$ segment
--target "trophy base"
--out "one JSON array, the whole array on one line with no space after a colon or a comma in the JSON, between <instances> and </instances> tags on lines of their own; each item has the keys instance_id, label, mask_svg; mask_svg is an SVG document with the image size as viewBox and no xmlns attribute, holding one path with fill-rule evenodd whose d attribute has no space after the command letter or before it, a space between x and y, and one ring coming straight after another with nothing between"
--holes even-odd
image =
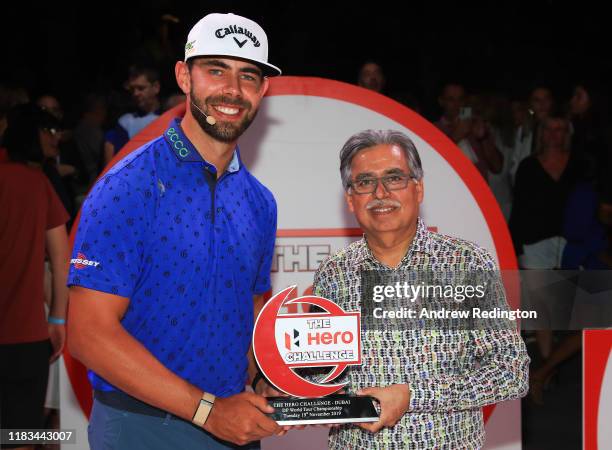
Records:
<instances>
[{"instance_id":1,"label":"trophy base","mask_svg":"<svg viewBox=\"0 0 612 450\"><path fill-rule=\"evenodd\" d=\"M333 395L325 397L317 398L271 397L267 398L269 404L275 408L275 412L267 415L281 425L300 425L375 422L379 420L379 415L374 406L373 398L368 396Z\"/></svg>"}]
</instances>

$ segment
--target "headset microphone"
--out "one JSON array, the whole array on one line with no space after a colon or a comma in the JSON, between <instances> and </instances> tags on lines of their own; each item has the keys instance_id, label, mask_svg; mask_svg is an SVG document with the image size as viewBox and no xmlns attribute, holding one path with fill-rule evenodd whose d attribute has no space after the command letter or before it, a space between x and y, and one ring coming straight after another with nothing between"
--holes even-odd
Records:
<instances>
[{"instance_id":1,"label":"headset microphone","mask_svg":"<svg viewBox=\"0 0 612 450\"><path fill-rule=\"evenodd\" d=\"M202 114L206 117L206 121L209 125L213 126L216 124L216 120L213 116L209 115L208 115L200 108L198 106L195 102L191 102L192 105Z\"/></svg>"}]
</instances>

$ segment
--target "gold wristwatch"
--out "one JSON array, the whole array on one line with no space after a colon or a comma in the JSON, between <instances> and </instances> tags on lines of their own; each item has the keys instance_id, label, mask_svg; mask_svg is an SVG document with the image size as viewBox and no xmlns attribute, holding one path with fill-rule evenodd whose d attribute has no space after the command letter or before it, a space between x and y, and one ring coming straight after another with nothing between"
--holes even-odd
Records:
<instances>
[{"instance_id":1,"label":"gold wristwatch","mask_svg":"<svg viewBox=\"0 0 612 450\"><path fill-rule=\"evenodd\" d=\"M212 394L204 392L202 397L196 410L191 422L200 427L203 427L206 422L209 415L214 405L216 397Z\"/></svg>"}]
</instances>

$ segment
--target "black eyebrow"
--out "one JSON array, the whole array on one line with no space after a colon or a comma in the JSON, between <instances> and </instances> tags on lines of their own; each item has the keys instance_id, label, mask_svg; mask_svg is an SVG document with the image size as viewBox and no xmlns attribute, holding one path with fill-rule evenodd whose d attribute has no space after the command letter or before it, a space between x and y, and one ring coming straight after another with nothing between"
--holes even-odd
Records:
<instances>
[{"instance_id":1,"label":"black eyebrow","mask_svg":"<svg viewBox=\"0 0 612 450\"><path fill-rule=\"evenodd\" d=\"M207 59L202 62L202 65L209 66L213 66L220 67L225 69L229 69L231 67L230 66L222 61L214 59Z\"/></svg>"},{"instance_id":2,"label":"black eyebrow","mask_svg":"<svg viewBox=\"0 0 612 450\"><path fill-rule=\"evenodd\" d=\"M225 69L230 69L231 67L223 61L215 59L206 59L201 65L219 67ZM252 73L258 75L259 77L263 77L263 72L257 67L244 67L239 69L240 72L245 73Z\"/></svg>"},{"instance_id":3,"label":"black eyebrow","mask_svg":"<svg viewBox=\"0 0 612 450\"><path fill-rule=\"evenodd\" d=\"M406 173L401 169L397 168L393 168L393 169L386 170L384 173L386 174L393 175L397 174L398 175L406 175Z\"/></svg>"},{"instance_id":4,"label":"black eyebrow","mask_svg":"<svg viewBox=\"0 0 612 450\"><path fill-rule=\"evenodd\" d=\"M355 179L358 180L370 178L375 178L375 176L373 173L369 172L364 172L366 173L361 173L356 176Z\"/></svg>"},{"instance_id":5,"label":"black eyebrow","mask_svg":"<svg viewBox=\"0 0 612 450\"><path fill-rule=\"evenodd\" d=\"M240 72L245 73L252 73L258 75L259 77L263 77L263 73L262 70L256 67L245 67L240 69Z\"/></svg>"},{"instance_id":6,"label":"black eyebrow","mask_svg":"<svg viewBox=\"0 0 612 450\"><path fill-rule=\"evenodd\" d=\"M384 175L407 175L402 169L398 168L392 168L385 171L384 170ZM376 178L376 174L369 172L363 172L365 173L361 173L354 178L358 180L366 178Z\"/></svg>"}]
</instances>

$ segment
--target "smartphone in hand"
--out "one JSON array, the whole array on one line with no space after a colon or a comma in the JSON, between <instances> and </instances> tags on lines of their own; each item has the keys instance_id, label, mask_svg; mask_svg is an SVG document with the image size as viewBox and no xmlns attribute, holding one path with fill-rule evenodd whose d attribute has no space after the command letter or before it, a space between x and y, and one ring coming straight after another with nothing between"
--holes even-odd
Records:
<instances>
[{"instance_id":1,"label":"smartphone in hand","mask_svg":"<svg viewBox=\"0 0 612 450\"><path fill-rule=\"evenodd\" d=\"M472 108L470 107L461 107L459 111L459 119L462 120L468 120L472 118Z\"/></svg>"}]
</instances>

